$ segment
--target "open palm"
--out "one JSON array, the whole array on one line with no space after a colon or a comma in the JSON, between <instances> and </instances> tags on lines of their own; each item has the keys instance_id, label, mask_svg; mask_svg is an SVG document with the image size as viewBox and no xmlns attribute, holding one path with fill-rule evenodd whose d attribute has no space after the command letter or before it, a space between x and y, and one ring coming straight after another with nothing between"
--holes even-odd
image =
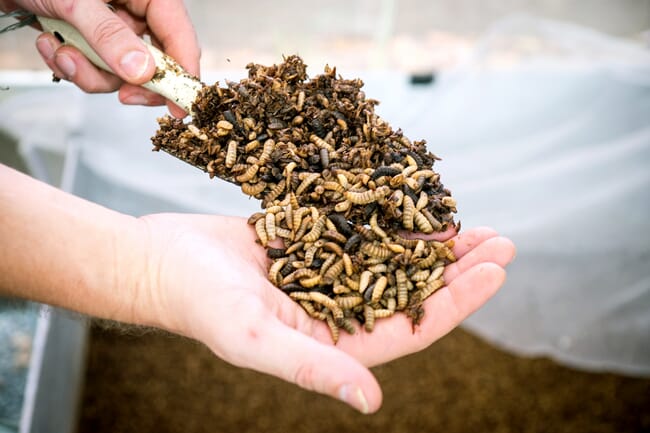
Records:
<instances>
[{"instance_id":1,"label":"open palm","mask_svg":"<svg viewBox=\"0 0 650 433\"><path fill-rule=\"evenodd\" d=\"M342 399L363 412L373 412L381 406L381 391L375 379L367 368L424 349L451 330L492 296L505 281L504 267L513 258L515 249L512 242L488 228L476 228L455 236L454 252L459 261L447 266L444 273L446 285L425 301L423 306L426 312L420 324L413 329L410 319L402 313L377 322L373 333L368 333L358 327L354 335L343 333L334 347L327 325L308 316L301 307L266 279L269 262L264 249L255 243L255 233L243 218L195 215L159 214L142 218L153 258L149 268L157 284L164 295L167 328L202 341L218 356L233 364L274 375L303 387Z\"/></svg>"}]
</instances>

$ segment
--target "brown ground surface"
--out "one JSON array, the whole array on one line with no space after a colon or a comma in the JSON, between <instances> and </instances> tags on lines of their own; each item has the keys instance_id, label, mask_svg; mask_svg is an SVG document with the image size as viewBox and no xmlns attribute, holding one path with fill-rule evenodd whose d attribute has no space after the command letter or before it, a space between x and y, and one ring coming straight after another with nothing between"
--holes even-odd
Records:
<instances>
[{"instance_id":1,"label":"brown ground surface","mask_svg":"<svg viewBox=\"0 0 650 433\"><path fill-rule=\"evenodd\" d=\"M204 347L194 342L160 333L153 333L137 336L94 327L90 344L85 392L81 412L79 433L125 432L311 432L420 432L443 431L447 433L476 431L503 432L650 432L650 380L630 378L609 374L590 374L561 367L546 359L523 359L501 352L459 328L425 351L373 369L384 391L384 404L378 414L363 416L334 400L302 390L272 377L233 367L216 358Z\"/></svg>"}]
</instances>

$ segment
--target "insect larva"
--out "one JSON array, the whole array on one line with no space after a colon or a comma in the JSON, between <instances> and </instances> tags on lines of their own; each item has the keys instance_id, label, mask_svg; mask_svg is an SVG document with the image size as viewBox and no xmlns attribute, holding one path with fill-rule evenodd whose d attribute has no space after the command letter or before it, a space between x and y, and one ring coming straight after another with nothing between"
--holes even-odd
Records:
<instances>
[{"instance_id":1,"label":"insect larva","mask_svg":"<svg viewBox=\"0 0 650 433\"><path fill-rule=\"evenodd\" d=\"M312 301L312 299L309 293L310 292L300 291L296 291L289 294L289 295L293 300L300 301L308 301L308 302Z\"/></svg>"},{"instance_id":2,"label":"insect larva","mask_svg":"<svg viewBox=\"0 0 650 433\"><path fill-rule=\"evenodd\" d=\"M331 242L326 242L323 246L324 251L329 251L340 257L342 257L344 252L343 251L342 247L338 244L334 242L330 241Z\"/></svg>"},{"instance_id":3,"label":"insect larva","mask_svg":"<svg viewBox=\"0 0 650 433\"><path fill-rule=\"evenodd\" d=\"M339 182L333 181L327 181L323 183L323 188L326 190L338 192L342 194L344 193L345 189Z\"/></svg>"},{"instance_id":4,"label":"insect larva","mask_svg":"<svg viewBox=\"0 0 650 433\"><path fill-rule=\"evenodd\" d=\"M442 265L433 269L433 270L427 280L427 282L432 282L430 281L436 280L440 278L444 272L445 267Z\"/></svg>"},{"instance_id":5,"label":"insect larva","mask_svg":"<svg viewBox=\"0 0 650 433\"><path fill-rule=\"evenodd\" d=\"M371 306L366 304L365 306L364 304L364 327L367 332L372 332L374 328L375 321L375 317L374 310Z\"/></svg>"},{"instance_id":6,"label":"insect larva","mask_svg":"<svg viewBox=\"0 0 650 433\"><path fill-rule=\"evenodd\" d=\"M423 255L425 252L426 245L424 241L420 239L418 239L414 249L413 250L412 256L413 258L417 258Z\"/></svg>"},{"instance_id":7,"label":"insect larva","mask_svg":"<svg viewBox=\"0 0 650 433\"><path fill-rule=\"evenodd\" d=\"M216 127L219 129L224 129L229 131L233 129L233 124L230 122L226 120L221 120L217 122Z\"/></svg>"},{"instance_id":8,"label":"insect larva","mask_svg":"<svg viewBox=\"0 0 650 433\"><path fill-rule=\"evenodd\" d=\"M336 203L335 208L334 208L336 212L343 212L347 211L350 207L352 203L348 200L346 200Z\"/></svg>"},{"instance_id":9,"label":"insect larva","mask_svg":"<svg viewBox=\"0 0 650 433\"><path fill-rule=\"evenodd\" d=\"M262 246L266 246L267 245L269 240L267 235L265 226L266 224L265 218L259 218L255 223L255 230L257 234L259 240Z\"/></svg>"},{"instance_id":10,"label":"insect larva","mask_svg":"<svg viewBox=\"0 0 650 433\"><path fill-rule=\"evenodd\" d=\"M228 143L226 156L225 160L225 164L227 168L231 168L234 164L236 160L237 156L237 142L234 140L230 140Z\"/></svg>"},{"instance_id":11,"label":"insect larva","mask_svg":"<svg viewBox=\"0 0 650 433\"><path fill-rule=\"evenodd\" d=\"M296 190L295 193L297 196L301 196L307 189L313 183L320 177L320 173L309 173L302 181L301 183Z\"/></svg>"},{"instance_id":12,"label":"insect larva","mask_svg":"<svg viewBox=\"0 0 650 433\"><path fill-rule=\"evenodd\" d=\"M343 294L350 293L351 291L351 289L345 285L343 284L338 284L340 285L335 285L333 288L333 293L336 294Z\"/></svg>"},{"instance_id":13,"label":"insect larva","mask_svg":"<svg viewBox=\"0 0 650 433\"><path fill-rule=\"evenodd\" d=\"M423 269L413 273L410 277L410 279L415 282L427 281L428 278L431 272L427 269Z\"/></svg>"},{"instance_id":14,"label":"insect larva","mask_svg":"<svg viewBox=\"0 0 650 433\"><path fill-rule=\"evenodd\" d=\"M397 287L397 309L402 310L406 307L408 300L408 294L407 277L405 271L401 269L397 269L395 272L395 275Z\"/></svg>"},{"instance_id":15,"label":"insect larva","mask_svg":"<svg viewBox=\"0 0 650 433\"><path fill-rule=\"evenodd\" d=\"M301 111L302 111L305 99L305 93L304 91L300 91L298 94L296 107L296 111L300 112Z\"/></svg>"},{"instance_id":16,"label":"insect larva","mask_svg":"<svg viewBox=\"0 0 650 433\"><path fill-rule=\"evenodd\" d=\"M368 268L366 269L374 274L384 273L387 272L388 268L387 264L382 263L374 265L366 267Z\"/></svg>"},{"instance_id":17,"label":"insect larva","mask_svg":"<svg viewBox=\"0 0 650 433\"><path fill-rule=\"evenodd\" d=\"M287 249L281 248L268 248L266 251L267 257L271 258L272 259L278 259L283 257L287 255L286 250Z\"/></svg>"},{"instance_id":18,"label":"insect larva","mask_svg":"<svg viewBox=\"0 0 650 433\"><path fill-rule=\"evenodd\" d=\"M327 230L322 233L322 238L343 244L347 243L347 238L336 230ZM326 226L328 221L330 221L328 218L326 221ZM330 224L332 224L331 221Z\"/></svg>"},{"instance_id":19,"label":"insect larva","mask_svg":"<svg viewBox=\"0 0 650 433\"><path fill-rule=\"evenodd\" d=\"M344 119L337 118L336 122L339 127L344 131L347 131L348 128L347 123Z\"/></svg>"},{"instance_id":20,"label":"insect larva","mask_svg":"<svg viewBox=\"0 0 650 433\"><path fill-rule=\"evenodd\" d=\"M323 148L327 150L327 151L334 152L335 149L326 141L315 134L312 134L309 138L310 141L320 148Z\"/></svg>"},{"instance_id":21,"label":"insect larva","mask_svg":"<svg viewBox=\"0 0 650 433\"><path fill-rule=\"evenodd\" d=\"M368 287L370 283L372 275L373 275L370 271L364 270L361 274L359 281L357 290L362 293L366 292L365 291Z\"/></svg>"},{"instance_id":22,"label":"insect larva","mask_svg":"<svg viewBox=\"0 0 650 433\"><path fill-rule=\"evenodd\" d=\"M327 270L324 275L323 280L326 284L331 284L342 272L344 267L343 260L339 259L332 265Z\"/></svg>"},{"instance_id":23,"label":"insect larva","mask_svg":"<svg viewBox=\"0 0 650 433\"><path fill-rule=\"evenodd\" d=\"M313 245L306 249L304 259L305 266L310 267L311 267L317 251L318 251L319 247L315 245Z\"/></svg>"},{"instance_id":24,"label":"insect larva","mask_svg":"<svg viewBox=\"0 0 650 433\"><path fill-rule=\"evenodd\" d=\"M345 243L344 247L344 251L348 253L352 253L357 249L360 244L362 240L362 238L360 234L353 234Z\"/></svg>"},{"instance_id":25,"label":"insect larva","mask_svg":"<svg viewBox=\"0 0 650 433\"><path fill-rule=\"evenodd\" d=\"M342 258L343 258L344 269L346 274L348 277L352 275L354 270L353 268L353 264L350 256L346 253L344 253Z\"/></svg>"},{"instance_id":26,"label":"insect larva","mask_svg":"<svg viewBox=\"0 0 650 433\"><path fill-rule=\"evenodd\" d=\"M410 153L405 156L404 160L408 165L416 168L417 170L418 164L418 163L414 157Z\"/></svg>"},{"instance_id":27,"label":"insect larva","mask_svg":"<svg viewBox=\"0 0 650 433\"><path fill-rule=\"evenodd\" d=\"M394 275L390 274L392 275L388 275L388 287L384 290L383 297L383 298L387 300L391 298L395 298L397 295L397 288L394 281L393 281L391 285L391 278L389 277L393 276L394 278Z\"/></svg>"},{"instance_id":28,"label":"insect larva","mask_svg":"<svg viewBox=\"0 0 650 433\"><path fill-rule=\"evenodd\" d=\"M354 335L356 331L356 330L354 326L350 320L346 318L345 318L340 322L340 327L345 330L348 334Z\"/></svg>"},{"instance_id":29,"label":"insect larva","mask_svg":"<svg viewBox=\"0 0 650 433\"><path fill-rule=\"evenodd\" d=\"M317 222L320 217L320 213L317 207L313 206L310 206L309 208L311 215L312 220Z\"/></svg>"},{"instance_id":30,"label":"insect larva","mask_svg":"<svg viewBox=\"0 0 650 433\"><path fill-rule=\"evenodd\" d=\"M396 299L393 297L388 297L386 300L386 309L388 309L390 311L395 312L397 304L396 303Z\"/></svg>"},{"instance_id":31,"label":"insect larva","mask_svg":"<svg viewBox=\"0 0 650 433\"><path fill-rule=\"evenodd\" d=\"M241 189L243 193L249 196L257 196L257 195L262 193L266 187L267 186L266 182L260 182L253 184L251 184L246 182L241 184Z\"/></svg>"},{"instance_id":32,"label":"insect larva","mask_svg":"<svg viewBox=\"0 0 650 433\"><path fill-rule=\"evenodd\" d=\"M344 175L341 173L337 173L337 175L336 176L338 181L342 188L347 189L349 185L348 182L348 178Z\"/></svg>"},{"instance_id":33,"label":"insect larva","mask_svg":"<svg viewBox=\"0 0 650 433\"><path fill-rule=\"evenodd\" d=\"M374 304L380 300L387 285L387 277L385 276L380 276L382 277L378 278L376 282L372 293L372 297L371 299Z\"/></svg>"},{"instance_id":34,"label":"insect larva","mask_svg":"<svg viewBox=\"0 0 650 433\"><path fill-rule=\"evenodd\" d=\"M441 278L439 279L428 282L424 288L420 289L421 297L422 302L434 293L439 289L444 286L444 279Z\"/></svg>"},{"instance_id":35,"label":"insect larva","mask_svg":"<svg viewBox=\"0 0 650 433\"><path fill-rule=\"evenodd\" d=\"M338 327L335 323L333 318L331 315L327 315L326 318L326 322L330 330L331 336L334 343L335 344L338 342L339 338L339 332L340 332Z\"/></svg>"},{"instance_id":36,"label":"insect larva","mask_svg":"<svg viewBox=\"0 0 650 433\"><path fill-rule=\"evenodd\" d=\"M420 232L427 234L431 233L434 231L432 226L428 220L420 211L416 210L414 213L413 219Z\"/></svg>"},{"instance_id":37,"label":"insect larva","mask_svg":"<svg viewBox=\"0 0 650 433\"><path fill-rule=\"evenodd\" d=\"M247 221L248 224L253 225L261 218L263 218L265 217L265 213L261 212L256 212L250 216Z\"/></svg>"},{"instance_id":38,"label":"insect larva","mask_svg":"<svg viewBox=\"0 0 650 433\"><path fill-rule=\"evenodd\" d=\"M275 240L276 236L275 215L271 213L267 213L265 219L265 228L268 239L270 241Z\"/></svg>"},{"instance_id":39,"label":"insect larva","mask_svg":"<svg viewBox=\"0 0 650 433\"><path fill-rule=\"evenodd\" d=\"M304 207L299 207L301 208L294 209L292 218L293 220L291 224L293 230L297 230L301 225L304 216L310 212L308 208Z\"/></svg>"},{"instance_id":40,"label":"insect larva","mask_svg":"<svg viewBox=\"0 0 650 433\"><path fill-rule=\"evenodd\" d=\"M324 228L326 216L322 215L314 224L310 232L301 239L305 242L313 242L317 240L320 236Z\"/></svg>"},{"instance_id":41,"label":"insect larva","mask_svg":"<svg viewBox=\"0 0 650 433\"><path fill-rule=\"evenodd\" d=\"M299 282L303 287L308 288L314 287L320 284L321 280L321 276L320 275L316 275L316 276L309 278L304 278L299 280Z\"/></svg>"},{"instance_id":42,"label":"insect larva","mask_svg":"<svg viewBox=\"0 0 650 433\"><path fill-rule=\"evenodd\" d=\"M352 290L356 290L358 293L360 286L359 281L353 279L349 277L345 277L345 285L349 287L351 291Z\"/></svg>"},{"instance_id":43,"label":"insect larva","mask_svg":"<svg viewBox=\"0 0 650 433\"><path fill-rule=\"evenodd\" d=\"M289 255L303 248L304 244L304 242L300 241L301 242L296 242L294 243L286 249L285 254Z\"/></svg>"},{"instance_id":44,"label":"insect larva","mask_svg":"<svg viewBox=\"0 0 650 433\"><path fill-rule=\"evenodd\" d=\"M396 254L400 254L405 252L405 250L404 246L401 245L396 243L385 243L386 247Z\"/></svg>"},{"instance_id":45,"label":"insect larva","mask_svg":"<svg viewBox=\"0 0 650 433\"><path fill-rule=\"evenodd\" d=\"M287 257L276 260L270 267L268 277L271 282L276 285L280 285L281 281L280 277L282 276L279 273L282 268L289 262L289 258Z\"/></svg>"},{"instance_id":46,"label":"insect larva","mask_svg":"<svg viewBox=\"0 0 650 433\"><path fill-rule=\"evenodd\" d=\"M387 238L387 235L385 231L379 227L377 219L377 212L373 213L369 221L371 230L381 239Z\"/></svg>"},{"instance_id":47,"label":"insect larva","mask_svg":"<svg viewBox=\"0 0 650 433\"><path fill-rule=\"evenodd\" d=\"M428 196L424 191L422 192L421 192L418 200L416 204L415 203L416 210L420 210L424 208L428 205Z\"/></svg>"},{"instance_id":48,"label":"insect larva","mask_svg":"<svg viewBox=\"0 0 650 433\"><path fill-rule=\"evenodd\" d=\"M320 267L320 272L319 272L322 277L325 277L325 274L329 269L336 261L337 260L337 256L335 255L331 255L325 259L322 263ZM325 280L324 283L328 284L334 281Z\"/></svg>"},{"instance_id":49,"label":"insect larva","mask_svg":"<svg viewBox=\"0 0 650 433\"><path fill-rule=\"evenodd\" d=\"M330 152L325 148L321 148L319 153L321 166L324 169L328 167L330 162Z\"/></svg>"},{"instance_id":50,"label":"insect larva","mask_svg":"<svg viewBox=\"0 0 650 433\"><path fill-rule=\"evenodd\" d=\"M249 153L252 152L259 147L260 143L257 139L256 139L248 142L244 147L245 153Z\"/></svg>"},{"instance_id":51,"label":"insect larva","mask_svg":"<svg viewBox=\"0 0 650 433\"><path fill-rule=\"evenodd\" d=\"M441 198L441 203L445 206L451 208L456 208L456 204L457 204L455 199L449 196L448 196Z\"/></svg>"},{"instance_id":52,"label":"insect larva","mask_svg":"<svg viewBox=\"0 0 650 433\"><path fill-rule=\"evenodd\" d=\"M406 230L412 231L414 228L414 220L415 206L413 201L409 195L405 195L403 198L403 205L402 224Z\"/></svg>"},{"instance_id":53,"label":"insect larva","mask_svg":"<svg viewBox=\"0 0 650 433\"><path fill-rule=\"evenodd\" d=\"M347 200L354 204L361 205L369 204L378 200L382 198L387 195L390 191L389 187L384 185L374 190L369 190L362 192L346 191L344 194Z\"/></svg>"},{"instance_id":54,"label":"insect larva","mask_svg":"<svg viewBox=\"0 0 650 433\"><path fill-rule=\"evenodd\" d=\"M259 169L259 165L255 164L253 164L248 167L244 173L240 175L235 177L236 181L240 183L248 182L249 181L254 178L257 173Z\"/></svg>"},{"instance_id":55,"label":"insect larva","mask_svg":"<svg viewBox=\"0 0 650 433\"><path fill-rule=\"evenodd\" d=\"M197 138L202 141L206 141L208 140L208 136L204 133L200 132L202 131L194 125L192 124L188 124L187 127L190 132Z\"/></svg>"},{"instance_id":56,"label":"insect larva","mask_svg":"<svg viewBox=\"0 0 650 433\"><path fill-rule=\"evenodd\" d=\"M328 218L326 220L326 224L325 229L326 227L326 232L338 233L338 230L332 221Z\"/></svg>"},{"instance_id":57,"label":"insect larva","mask_svg":"<svg viewBox=\"0 0 650 433\"><path fill-rule=\"evenodd\" d=\"M301 300L300 302L299 300L300 305L303 307L310 317L320 320L326 320L327 315L319 311L316 311L312 302L308 301Z\"/></svg>"},{"instance_id":58,"label":"insect larva","mask_svg":"<svg viewBox=\"0 0 650 433\"><path fill-rule=\"evenodd\" d=\"M339 306L343 309L351 309L363 303L363 297L357 294L355 294L348 296L339 296L335 297L335 300Z\"/></svg>"},{"instance_id":59,"label":"insect larva","mask_svg":"<svg viewBox=\"0 0 650 433\"><path fill-rule=\"evenodd\" d=\"M392 251L382 245L375 242L371 243L366 241L361 247L361 251L365 254L371 257L383 259L387 259L393 255Z\"/></svg>"},{"instance_id":60,"label":"insect larva","mask_svg":"<svg viewBox=\"0 0 650 433\"><path fill-rule=\"evenodd\" d=\"M259 162L258 163L259 165L263 165L267 163L270 159L272 153L275 147L275 141L272 139L267 139L264 143L263 150L259 158Z\"/></svg>"},{"instance_id":61,"label":"insect larva","mask_svg":"<svg viewBox=\"0 0 650 433\"><path fill-rule=\"evenodd\" d=\"M381 166L376 169L373 172L370 176L372 180L376 180L382 177L387 176L391 177L396 175L400 173L401 171L394 167L386 166Z\"/></svg>"},{"instance_id":62,"label":"insect larva","mask_svg":"<svg viewBox=\"0 0 650 433\"><path fill-rule=\"evenodd\" d=\"M320 275L312 269L306 268L300 268L295 271L287 276L283 279L282 284L283 285L299 280L312 278ZM296 266L295 262L291 265Z\"/></svg>"},{"instance_id":63,"label":"insect larva","mask_svg":"<svg viewBox=\"0 0 650 433\"><path fill-rule=\"evenodd\" d=\"M324 294L319 292L309 292L309 296L311 300L324 306L328 308L332 313L336 320L339 311L342 319L342 310L338 305L335 300Z\"/></svg>"},{"instance_id":64,"label":"insect larva","mask_svg":"<svg viewBox=\"0 0 650 433\"><path fill-rule=\"evenodd\" d=\"M328 217L336 227L338 231L342 233L349 238L355 234L347 219L342 215L336 213L328 215Z\"/></svg>"},{"instance_id":65,"label":"insect larva","mask_svg":"<svg viewBox=\"0 0 650 433\"><path fill-rule=\"evenodd\" d=\"M312 221L311 216L307 215L307 216L303 218L301 222L299 227L294 236L294 238L296 241L301 239L303 237Z\"/></svg>"},{"instance_id":66,"label":"insect larva","mask_svg":"<svg viewBox=\"0 0 650 433\"><path fill-rule=\"evenodd\" d=\"M279 195L283 192L285 188L286 182L283 178L278 184L271 189L265 196L262 203L262 206L265 207L274 200L279 197Z\"/></svg>"},{"instance_id":67,"label":"insect larva","mask_svg":"<svg viewBox=\"0 0 650 433\"><path fill-rule=\"evenodd\" d=\"M416 179L410 177L406 179L405 179L404 183L413 191L416 192L422 189L423 183L418 182Z\"/></svg>"},{"instance_id":68,"label":"insect larva","mask_svg":"<svg viewBox=\"0 0 650 433\"><path fill-rule=\"evenodd\" d=\"M375 309L374 311L374 315L376 319L386 318L390 317L395 313L389 309Z\"/></svg>"},{"instance_id":69,"label":"insect larva","mask_svg":"<svg viewBox=\"0 0 650 433\"><path fill-rule=\"evenodd\" d=\"M436 251L432 249L431 253L426 257L416 262L415 262L417 266L424 269L425 268L436 267L436 264L440 265L444 263L442 261L438 261L438 255Z\"/></svg>"}]
</instances>

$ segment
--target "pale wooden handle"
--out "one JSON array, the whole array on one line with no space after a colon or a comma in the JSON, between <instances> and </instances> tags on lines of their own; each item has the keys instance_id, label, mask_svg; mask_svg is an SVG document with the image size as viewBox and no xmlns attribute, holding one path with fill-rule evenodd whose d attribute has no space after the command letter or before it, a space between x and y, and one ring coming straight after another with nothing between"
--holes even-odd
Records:
<instances>
[{"instance_id":1,"label":"pale wooden handle","mask_svg":"<svg viewBox=\"0 0 650 433\"><path fill-rule=\"evenodd\" d=\"M198 93L203 87L202 83L183 69L176 61L152 45L144 42L155 59L156 71L153 78L142 86L172 101L189 113L193 113L192 106L197 97ZM72 25L60 20L43 17L37 17L44 30L56 36L63 44L73 46L82 52L93 64L106 71L114 73L109 67L90 46L83 36Z\"/></svg>"}]
</instances>

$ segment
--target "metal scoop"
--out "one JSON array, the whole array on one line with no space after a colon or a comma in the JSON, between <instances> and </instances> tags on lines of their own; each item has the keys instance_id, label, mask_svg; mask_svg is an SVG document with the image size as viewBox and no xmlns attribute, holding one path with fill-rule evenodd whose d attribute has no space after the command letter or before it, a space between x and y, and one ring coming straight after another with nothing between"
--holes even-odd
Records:
<instances>
[{"instance_id":1,"label":"metal scoop","mask_svg":"<svg viewBox=\"0 0 650 433\"><path fill-rule=\"evenodd\" d=\"M152 79L141 86L163 96L172 101L188 113L193 114L192 106L197 97L199 92L204 86L198 79L187 72L173 59L149 43L145 42L155 61L156 71ZM109 67L90 46L81 34L72 26L66 22L55 19L43 17L36 17L45 31L51 33L63 44L73 46L82 52L93 64L106 71L114 73Z\"/></svg>"}]
</instances>

